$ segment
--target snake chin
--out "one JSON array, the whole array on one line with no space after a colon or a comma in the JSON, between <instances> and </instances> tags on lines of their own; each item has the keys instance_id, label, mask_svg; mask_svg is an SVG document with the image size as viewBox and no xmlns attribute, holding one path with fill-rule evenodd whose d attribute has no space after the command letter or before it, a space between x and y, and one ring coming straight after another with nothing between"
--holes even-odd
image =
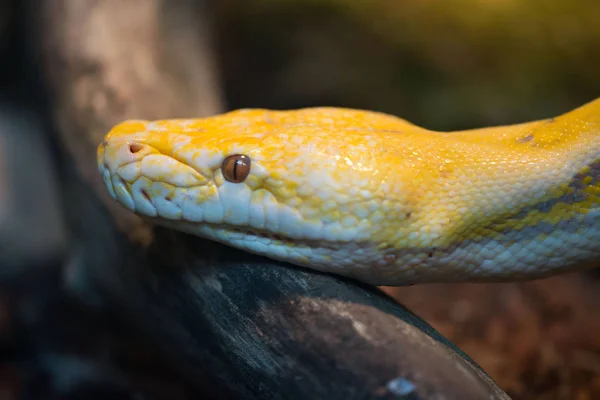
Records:
<instances>
[{"instance_id":1,"label":"snake chin","mask_svg":"<svg viewBox=\"0 0 600 400\"><path fill-rule=\"evenodd\" d=\"M312 239L304 239L292 238L282 234L264 229L260 229L254 228L250 229L226 224L212 223L196 223L183 221L179 220L175 221L161 218L149 218L154 224L164 226L179 231L219 242L236 247L247 249L250 247L257 247L258 250L262 249L262 244L271 248L280 247L278 248L297 249L303 248L308 249L318 248L330 250L334 250L339 247L341 242Z\"/></svg>"},{"instance_id":2,"label":"snake chin","mask_svg":"<svg viewBox=\"0 0 600 400\"><path fill-rule=\"evenodd\" d=\"M335 241L320 239L303 239L293 238L263 229L247 229L226 224L194 223L182 221L174 221L159 218L151 221L155 224L214 241L239 249L280 261L325 272L340 274L349 276L360 275L362 281L368 277L361 277L366 270L362 266L371 262L374 258L378 258L378 250L372 242L342 241Z\"/></svg>"}]
</instances>

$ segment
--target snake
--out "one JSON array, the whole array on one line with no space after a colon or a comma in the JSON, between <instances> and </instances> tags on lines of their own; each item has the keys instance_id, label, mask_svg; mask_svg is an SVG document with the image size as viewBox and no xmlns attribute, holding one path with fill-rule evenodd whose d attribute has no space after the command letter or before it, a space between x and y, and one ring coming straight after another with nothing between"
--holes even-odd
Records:
<instances>
[{"instance_id":1,"label":"snake","mask_svg":"<svg viewBox=\"0 0 600 400\"><path fill-rule=\"evenodd\" d=\"M431 130L382 112L332 107L313 107L290 110L276 110L257 108L239 109L202 118L151 120L132 119L117 124L106 134L97 151L97 166L107 191L122 206L154 224L221 243L241 250L309 269L340 275L375 285L395 286L445 282L501 282L537 279L597 266L600 253L600 98L555 117L506 125L448 132Z\"/></svg>"}]
</instances>

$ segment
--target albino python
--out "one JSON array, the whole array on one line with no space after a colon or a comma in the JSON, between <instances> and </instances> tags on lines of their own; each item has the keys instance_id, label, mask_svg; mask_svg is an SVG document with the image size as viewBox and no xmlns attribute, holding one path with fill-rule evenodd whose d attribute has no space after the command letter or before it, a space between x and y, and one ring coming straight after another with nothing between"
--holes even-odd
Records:
<instances>
[{"instance_id":1,"label":"albino python","mask_svg":"<svg viewBox=\"0 0 600 400\"><path fill-rule=\"evenodd\" d=\"M110 195L126 208L158 224L297 265L355 278L375 285L397 285L449 281L499 281L532 279L593 266L600 255L600 99L555 118L507 126L451 132L438 132L421 128L401 119L381 113L339 108L312 108L289 111L246 109L206 118L150 121L134 120L121 123L112 129L98 148L98 166Z\"/></svg>"}]
</instances>

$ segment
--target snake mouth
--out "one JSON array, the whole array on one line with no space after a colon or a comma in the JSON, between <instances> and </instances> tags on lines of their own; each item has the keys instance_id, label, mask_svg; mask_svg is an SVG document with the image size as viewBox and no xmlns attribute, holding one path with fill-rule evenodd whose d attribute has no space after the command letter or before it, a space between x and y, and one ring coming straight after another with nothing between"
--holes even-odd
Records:
<instances>
[{"instance_id":1,"label":"snake mouth","mask_svg":"<svg viewBox=\"0 0 600 400\"><path fill-rule=\"evenodd\" d=\"M153 217L155 218L148 218L151 222L183 232L219 241L220 242L238 247L249 247L241 244L262 244L288 248L313 248L334 249L343 241L332 241L320 239L308 238L294 238L281 233L262 228L245 227L220 223L192 222L184 220L176 221Z\"/></svg>"},{"instance_id":2,"label":"snake mouth","mask_svg":"<svg viewBox=\"0 0 600 400\"><path fill-rule=\"evenodd\" d=\"M241 235L245 237L254 237L268 239L282 244L287 242L291 242L293 239L281 234L272 232L266 230L252 229L244 229L240 227L232 227L221 225L221 229L227 230L235 235Z\"/></svg>"},{"instance_id":3,"label":"snake mouth","mask_svg":"<svg viewBox=\"0 0 600 400\"><path fill-rule=\"evenodd\" d=\"M321 266L326 270L328 264L332 261L345 260L351 253L360 257L365 257L373 251L373 243L366 241L348 241L301 238L293 238L280 233L264 229L230 225L222 223L195 223L183 220L177 221L153 218L148 220L157 225L216 242L255 254L302 266Z\"/></svg>"},{"instance_id":4,"label":"snake mouth","mask_svg":"<svg viewBox=\"0 0 600 400\"><path fill-rule=\"evenodd\" d=\"M235 242L253 242L288 247L316 247L331 248L335 247L335 243L330 241L324 241L322 236L314 237L290 236L266 228L231 224L223 222L223 216L216 215L194 201L185 201L194 196L189 191L201 188L169 188L158 194L153 186L154 182L142 177L132 182L127 181L117 173L111 174L107 166L100 164L100 171L106 186L112 198L124 207L150 222L177 230L213 239L228 244ZM159 181L158 185L165 185Z\"/></svg>"},{"instance_id":5,"label":"snake mouth","mask_svg":"<svg viewBox=\"0 0 600 400\"><path fill-rule=\"evenodd\" d=\"M214 192L214 185L212 179L204 176L192 167L170 156L161 153L151 146L134 141L124 141L117 143L104 143L99 146L98 153L98 168L105 186L111 197L128 210L146 217L161 217L167 219L179 220L187 218L193 221L199 220L197 215L202 213L202 207L200 203Z\"/></svg>"},{"instance_id":6,"label":"snake mouth","mask_svg":"<svg viewBox=\"0 0 600 400\"><path fill-rule=\"evenodd\" d=\"M245 185L227 184L225 190L217 184L214 176L208 177L182 162L155 149L151 145L141 144L134 140L115 140L99 147L98 166L105 185L112 198L122 206L150 222L261 254L270 255L283 251L308 253L310 249L323 249L334 250L348 243L342 227L319 221L307 221L291 206L283 215L275 216L281 210L273 208L274 212L267 212L267 200L251 200L252 190ZM286 228L290 221L294 221L293 229Z\"/></svg>"}]
</instances>

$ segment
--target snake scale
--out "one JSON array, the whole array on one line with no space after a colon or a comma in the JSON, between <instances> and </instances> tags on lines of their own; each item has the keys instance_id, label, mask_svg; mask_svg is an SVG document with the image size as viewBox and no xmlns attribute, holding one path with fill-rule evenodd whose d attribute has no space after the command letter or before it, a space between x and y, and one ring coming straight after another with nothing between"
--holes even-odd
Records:
<instances>
[{"instance_id":1,"label":"snake scale","mask_svg":"<svg viewBox=\"0 0 600 400\"><path fill-rule=\"evenodd\" d=\"M201 119L130 120L113 127L98 148L98 167L109 193L124 207L157 224L304 267L351 277L375 285L403 285L419 283L471 281L507 281L539 278L594 266L600 255L600 98L557 117L512 125L451 132L434 132L393 116L377 112L340 108L322 107L285 111L243 109Z\"/></svg>"}]
</instances>

